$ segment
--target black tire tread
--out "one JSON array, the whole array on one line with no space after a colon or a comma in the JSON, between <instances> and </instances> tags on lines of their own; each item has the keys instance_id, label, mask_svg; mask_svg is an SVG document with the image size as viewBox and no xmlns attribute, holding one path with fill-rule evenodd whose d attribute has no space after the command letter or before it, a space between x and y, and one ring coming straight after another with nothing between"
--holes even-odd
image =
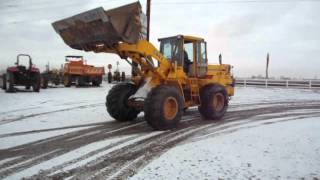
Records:
<instances>
[{"instance_id":1,"label":"black tire tread","mask_svg":"<svg viewBox=\"0 0 320 180\"><path fill-rule=\"evenodd\" d=\"M34 81L32 87L34 92L40 92L41 84L41 77L40 73L36 73L38 74L35 74Z\"/></svg>"},{"instance_id":2,"label":"black tire tread","mask_svg":"<svg viewBox=\"0 0 320 180\"><path fill-rule=\"evenodd\" d=\"M202 88L200 92L201 105L198 108L199 111L201 115L207 119L216 120L220 120L224 115L227 110L228 106L228 95L226 89L222 86L218 84L211 84ZM214 110L212 106L213 102L213 98L216 92L217 93L221 91L225 98L225 105L222 111L218 112L214 111Z\"/></svg>"},{"instance_id":3,"label":"black tire tread","mask_svg":"<svg viewBox=\"0 0 320 180\"><path fill-rule=\"evenodd\" d=\"M106 105L108 113L115 119L122 122L134 120L140 112L134 108L126 106L125 102L130 96L136 92L136 86L132 84L128 83L123 83L113 86L112 88L109 92L106 98Z\"/></svg>"},{"instance_id":4,"label":"black tire tread","mask_svg":"<svg viewBox=\"0 0 320 180\"><path fill-rule=\"evenodd\" d=\"M3 74L2 79L3 84L2 85L2 89L5 90L6 90L6 80L7 82L6 74Z\"/></svg>"},{"instance_id":5,"label":"black tire tread","mask_svg":"<svg viewBox=\"0 0 320 180\"><path fill-rule=\"evenodd\" d=\"M177 127L178 124L181 119L183 112L183 102L182 97L180 93L177 88L172 86L161 85L152 89L149 93L145 101L144 110L145 114L145 118L147 122L150 126L156 130L166 130L171 129ZM178 102L179 108L177 116L173 120L167 121L163 115L163 104L166 97L168 97L169 96L174 96Z\"/></svg>"},{"instance_id":6,"label":"black tire tread","mask_svg":"<svg viewBox=\"0 0 320 180\"><path fill-rule=\"evenodd\" d=\"M9 79L9 87L6 87L6 92L12 93L10 92L15 92L14 85L14 77L13 73L8 71L6 74L7 82Z\"/></svg>"}]
</instances>

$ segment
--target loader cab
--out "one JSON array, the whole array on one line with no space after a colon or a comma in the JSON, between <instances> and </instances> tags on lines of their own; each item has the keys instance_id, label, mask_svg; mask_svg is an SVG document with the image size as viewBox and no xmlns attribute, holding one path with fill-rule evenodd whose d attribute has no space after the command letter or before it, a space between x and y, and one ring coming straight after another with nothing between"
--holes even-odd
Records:
<instances>
[{"instance_id":1,"label":"loader cab","mask_svg":"<svg viewBox=\"0 0 320 180\"><path fill-rule=\"evenodd\" d=\"M202 77L206 76L207 70L207 53L206 42L201 38L190 36L185 36L179 35L171 37L159 39L160 43L160 51L168 60L172 62L176 62L178 67L182 67L184 71L188 77Z\"/></svg>"}]
</instances>

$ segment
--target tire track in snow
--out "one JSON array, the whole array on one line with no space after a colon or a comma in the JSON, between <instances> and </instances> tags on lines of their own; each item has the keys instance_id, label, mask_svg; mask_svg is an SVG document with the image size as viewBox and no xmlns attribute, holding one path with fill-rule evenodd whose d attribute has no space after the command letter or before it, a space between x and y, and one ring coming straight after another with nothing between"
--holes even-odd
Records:
<instances>
[{"instance_id":1,"label":"tire track in snow","mask_svg":"<svg viewBox=\"0 0 320 180\"><path fill-rule=\"evenodd\" d=\"M55 110L51 111L42 112L40 113L36 113L28 115L17 117L15 118L3 119L0 121L0 125L1 125L17 121L23 120L29 118L45 115L61 112L73 110L78 109L93 107L101 106L104 104L102 103L94 103L96 104L84 105L73 107L62 109Z\"/></svg>"},{"instance_id":2,"label":"tire track in snow","mask_svg":"<svg viewBox=\"0 0 320 180\"><path fill-rule=\"evenodd\" d=\"M163 153L180 143L187 142L195 137L221 131L225 131L229 128L235 128L238 126L244 126L249 123L256 121L261 121L272 118L275 113L274 119L278 116L290 116L290 112L286 115L280 113L296 110L301 110L299 116L312 114L315 116L320 116L317 112L320 108L320 104L314 102L290 103L270 106L257 108L253 106L249 109L243 110L236 110L230 108L223 121L216 122L200 120L200 116L196 109L191 109L185 113L183 120L177 129L170 131L166 131L156 136L141 140L131 144L123 144L124 142L120 142L115 146L123 146L122 148L110 152L106 155L100 156L83 166L76 167L64 172L56 172L57 170L82 161L89 157L105 151L109 151L113 147L109 146L94 151L89 155L81 157L75 160L57 166L31 177L32 178L67 178L65 177L79 178L83 177L104 178L114 175L114 177L125 178L132 175L149 162L158 157ZM153 133L154 131L141 118L136 121L124 124L115 122L102 124L95 127L66 134L61 136L47 139L36 143L32 143L8 149L4 151L0 152L0 160L19 156L23 155L30 159L42 154L59 149L57 152L45 156L39 160L33 161L27 166L21 167L17 169L12 169L9 167L7 173L0 173L0 177L6 177L45 161L72 151L94 142L98 142L103 140L116 138L120 136L128 136L132 135ZM17 159L10 162L4 163L13 165L21 160ZM81 138L76 138L85 134L90 134ZM304 109L313 111L303 112ZM133 142L137 138L131 138ZM1 156L1 154L6 154L6 156ZM2 165L1 169L6 166ZM298 114L291 114L292 116ZM127 163L135 161L129 164ZM265 114L262 116L258 115Z\"/></svg>"},{"instance_id":3,"label":"tire track in snow","mask_svg":"<svg viewBox=\"0 0 320 180\"><path fill-rule=\"evenodd\" d=\"M139 168L143 167L146 163L159 156L163 153L179 143L185 140L206 129L210 129L210 127L214 127L220 124L224 124L231 123L234 121L243 121L242 118L244 117L248 118L256 116L263 112L266 114L270 114L276 111L281 112L294 109L300 109L300 106L292 105L288 105L284 108L285 107L280 108L276 106L269 109L264 108L256 109L251 110L246 116L239 116L240 111L229 113L229 117L226 117L226 121L222 122L214 123L207 121L195 125L193 120L192 126L188 125L184 127L179 128L183 130L187 127L186 133L179 138L175 139L174 136L170 139L163 136L155 137L147 141L141 142L141 144L132 144L127 147L115 152L111 153L105 157L100 157L104 160L100 162L92 162L86 166L73 169L67 173L63 174L67 176L64 176L61 174L57 174L49 177L53 178L60 177L67 177L71 176L75 178L87 178L91 177L90 174L95 174L92 179L99 178L105 178L111 176L117 175L116 177L119 178L124 179L134 174ZM315 104L307 105L304 106L305 109L319 109L320 105L313 105ZM246 122L239 123L239 125L243 125L251 122L247 122L244 120ZM235 124L228 126L231 128L235 126ZM227 129L224 127L219 129L222 130ZM121 172L116 169L120 169L125 172ZM172 136L169 132L169 136L172 137ZM156 149L156 152L151 150ZM258 120L252 120L253 122ZM129 162L130 166L127 166ZM135 167L133 168L127 168L129 167ZM144 157L142 159L139 157ZM136 163L131 163L133 161ZM176 131L172 131L173 133Z\"/></svg>"}]
</instances>

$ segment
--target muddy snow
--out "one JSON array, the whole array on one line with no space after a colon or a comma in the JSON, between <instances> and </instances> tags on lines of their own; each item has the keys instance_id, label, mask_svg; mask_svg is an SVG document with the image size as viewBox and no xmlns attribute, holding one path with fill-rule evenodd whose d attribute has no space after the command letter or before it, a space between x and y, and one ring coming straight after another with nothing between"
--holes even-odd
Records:
<instances>
[{"instance_id":1,"label":"muddy snow","mask_svg":"<svg viewBox=\"0 0 320 180\"><path fill-rule=\"evenodd\" d=\"M115 122L107 113L105 107L105 97L111 85L105 84L99 88L65 88L61 87L45 89L38 93L29 92L9 93L0 92L0 179L35 179L39 178L72 179L205 179L298 179L303 178L307 179L320 178L320 91L305 89L293 89L241 87L236 88L236 96L232 98L228 111L222 121L215 122L203 120L195 108L189 109L185 114L178 128L170 131L154 131L144 122L142 113L135 121L122 123Z\"/></svg>"}]
</instances>

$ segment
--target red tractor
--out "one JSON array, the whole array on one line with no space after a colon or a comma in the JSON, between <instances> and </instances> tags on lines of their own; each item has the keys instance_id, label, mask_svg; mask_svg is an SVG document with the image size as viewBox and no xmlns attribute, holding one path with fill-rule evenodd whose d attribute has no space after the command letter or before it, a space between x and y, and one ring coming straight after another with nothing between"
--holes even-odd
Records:
<instances>
[{"instance_id":1,"label":"red tractor","mask_svg":"<svg viewBox=\"0 0 320 180\"><path fill-rule=\"evenodd\" d=\"M31 56L26 54L20 54L17 56L17 60L15 64L17 66L14 66L7 68L7 73L3 75L3 89L7 92L15 92L16 90L15 86L25 86L26 89L30 89L32 87L33 91L35 92L39 92L40 90L40 85L41 81L40 74L40 70L33 65ZM23 65L20 64L20 58L22 57L27 57L29 61L29 66L27 67Z\"/></svg>"}]
</instances>

